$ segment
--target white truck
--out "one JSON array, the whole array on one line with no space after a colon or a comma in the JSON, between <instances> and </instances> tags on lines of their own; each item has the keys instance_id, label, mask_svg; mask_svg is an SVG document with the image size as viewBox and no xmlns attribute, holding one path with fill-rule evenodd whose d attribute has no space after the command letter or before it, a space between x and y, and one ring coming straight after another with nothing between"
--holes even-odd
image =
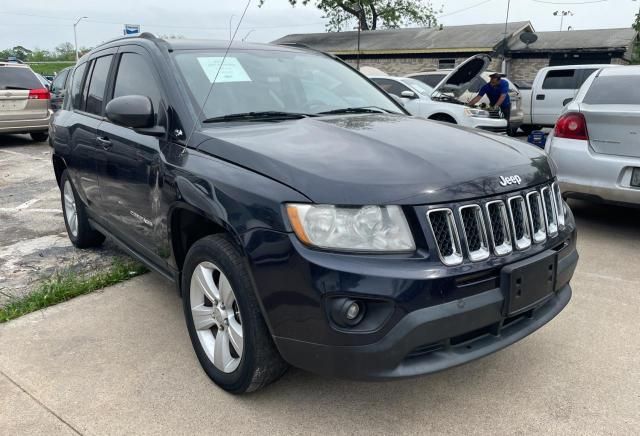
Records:
<instances>
[{"instance_id":1,"label":"white truck","mask_svg":"<svg viewBox=\"0 0 640 436\"><path fill-rule=\"evenodd\" d=\"M523 123L520 127L526 134L544 127L553 127L564 106L572 100L585 80L598 69L609 67L619 67L619 65L601 65L591 64L585 65L555 66L542 68L537 74L530 89L519 87L522 107L524 115Z\"/></svg>"}]
</instances>

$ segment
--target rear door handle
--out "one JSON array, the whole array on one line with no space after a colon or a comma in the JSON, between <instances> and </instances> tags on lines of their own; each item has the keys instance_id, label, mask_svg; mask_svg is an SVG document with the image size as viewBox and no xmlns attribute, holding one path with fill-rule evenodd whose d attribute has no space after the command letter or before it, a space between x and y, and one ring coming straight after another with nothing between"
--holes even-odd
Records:
<instances>
[{"instance_id":1,"label":"rear door handle","mask_svg":"<svg viewBox=\"0 0 640 436\"><path fill-rule=\"evenodd\" d=\"M540 94L536 95L536 100L545 100L545 95L543 94Z\"/></svg>"},{"instance_id":2,"label":"rear door handle","mask_svg":"<svg viewBox=\"0 0 640 436\"><path fill-rule=\"evenodd\" d=\"M98 145L99 144L101 145L103 149L107 150L111 148L113 144L109 138L105 137L100 137L99 135L97 138Z\"/></svg>"}]
</instances>

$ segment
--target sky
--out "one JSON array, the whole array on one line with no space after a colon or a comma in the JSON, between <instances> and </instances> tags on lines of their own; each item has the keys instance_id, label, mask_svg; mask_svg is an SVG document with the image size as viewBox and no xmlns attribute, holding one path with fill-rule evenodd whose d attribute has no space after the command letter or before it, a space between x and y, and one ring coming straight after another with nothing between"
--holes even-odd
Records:
<instances>
[{"instance_id":1,"label":"sky","mask_svg":"<svg viewBox=\"0 0 640 436\"><path fill-rule=\"evenodd\" d=\"M143 30L159 35L177 35L196 38L229 39L231 25L233 32L240 22L235 38L254 42L268 42L291 33L323 32L325 28L321 12L312 6L299 6L292 8L287 0L267 0L262 8L258 7L259 0L253 0L241 24L240 17L246 4L246 0L65 0L61 1L41 0L0 0L0 49L21 45L30 48L51 49L63 42L74 42L73 25L75 19L86 16L77 26L78 45L91 47L122 34L124 24L140 24ZM640 7L640 0L511 0L509 21L531 21L536 31L560 30L560 17L552 15L554 11L570 11L574 14L564 18L564 30L569 26L575 29L630 27ZM438 21L445 26L468 24L504 22L508 0L436 0L431 3L438 9L443 9Z\"/></svg>"}]
</instances>

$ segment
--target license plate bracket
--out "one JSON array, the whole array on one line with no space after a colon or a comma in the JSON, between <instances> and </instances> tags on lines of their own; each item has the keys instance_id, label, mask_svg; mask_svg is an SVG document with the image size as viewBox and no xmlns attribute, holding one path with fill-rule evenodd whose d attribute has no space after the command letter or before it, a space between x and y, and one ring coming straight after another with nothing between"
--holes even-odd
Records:
<instances>
[{"instance_id":1,"label":"license plate bracket","mask_svg":"<svg viewBox=\"0 0 640 436\"><path fill-rule=\"evenodd\" d=\"M501 288L506 301L505 308L506 316L513 316L525 312L538 305L551 296L555 289L557 268L557 255L555 251L548 250L531 258L504 267L501 272Z\"/></svg>"}]
</instances>

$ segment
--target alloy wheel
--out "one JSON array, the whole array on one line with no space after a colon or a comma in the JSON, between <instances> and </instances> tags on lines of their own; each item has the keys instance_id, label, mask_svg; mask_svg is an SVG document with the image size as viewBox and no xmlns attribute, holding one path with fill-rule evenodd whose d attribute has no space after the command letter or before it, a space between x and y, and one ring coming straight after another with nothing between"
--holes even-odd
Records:
<instances>
[{"instance_id":1,"label":"alloy wheel","mask_svg":"<svg viewBox=\"0 0 640 436\"><path fill-rule=\"evenodd\" d=\"M201 262L195 269L192 275L190 285L190 305L192 317L197 336L208 358L217 369L225 373L231 373L237 369L241 361L244 346L242 322L234 292L228 279L221 269L211 262Z\"/></svg>"},{"instance_id":2,"label":"alloy wheel","mask_svg":"<svg viewBox=\"0 0 640 436\"><path fill-rule=\"evenodd\" d=\"M76 204L75 199L70 181L66 180L64 184L63 195L64 198L65 214L68 226L72 236L76 237L78 233L78 221Z\"/></svg>"}]
</instances>

